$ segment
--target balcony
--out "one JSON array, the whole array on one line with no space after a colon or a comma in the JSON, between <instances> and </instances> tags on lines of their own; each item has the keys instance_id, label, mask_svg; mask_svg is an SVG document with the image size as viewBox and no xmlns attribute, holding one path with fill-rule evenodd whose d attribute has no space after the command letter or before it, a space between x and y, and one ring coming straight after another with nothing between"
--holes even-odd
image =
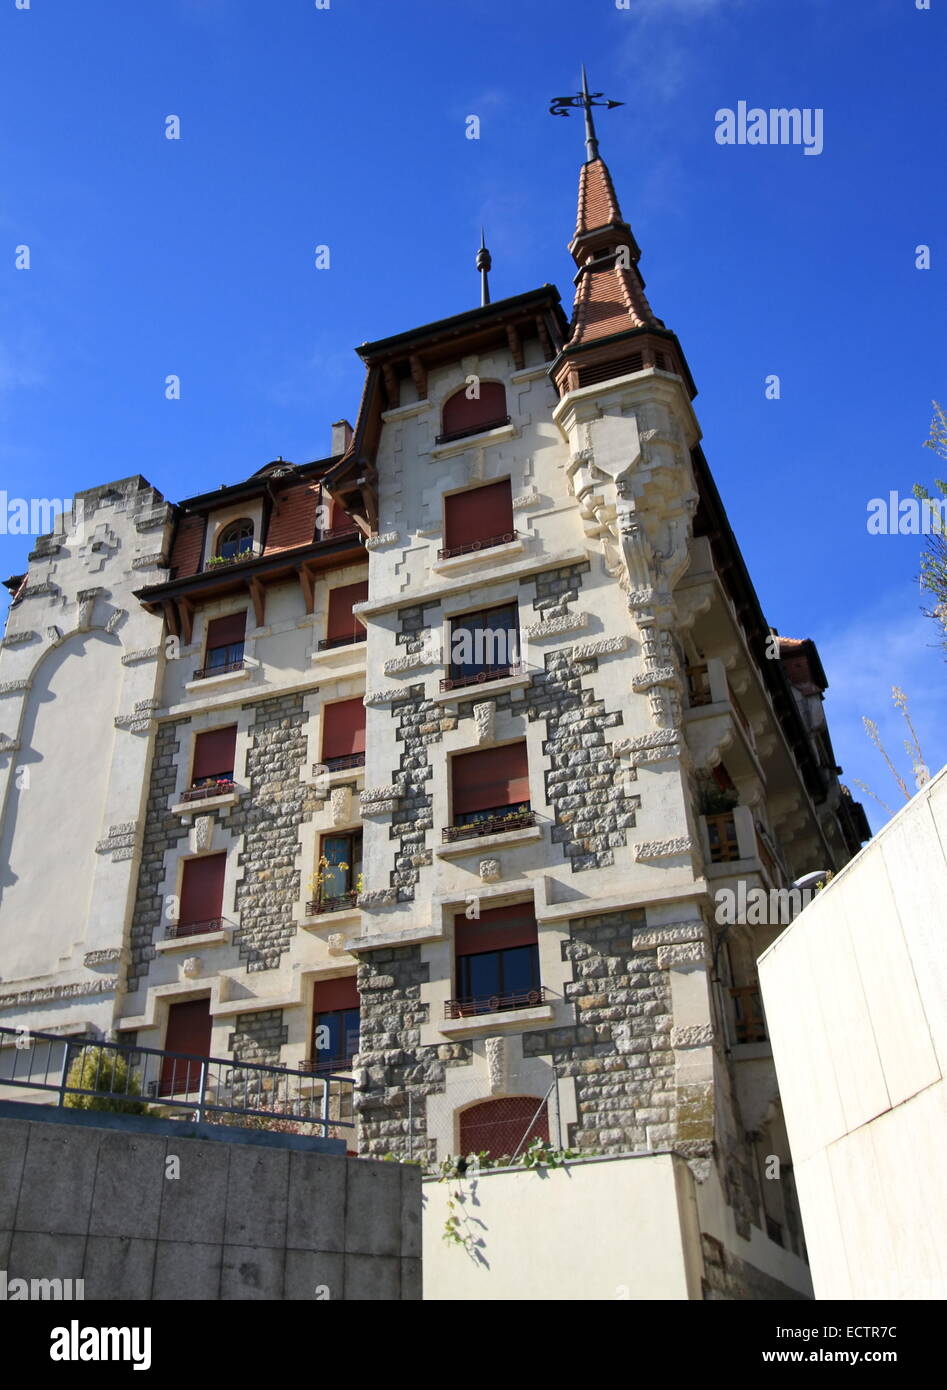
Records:
<instances>
[{"instance_id":1,"label":"balcony","mask_svg":"<svg viewBox=\"0 0 947 1390\"><path fill-rule=\"evenodd\" d=\"M306 909L307 915L313 916L350 910L357 906L358 890L351 890L345 893L321 897L307 902Z\"/></svg>"},{"instance_id":2,"label":"balcony","mask_svg":"<svg viewBox=\"0 0 947 1390\"><path fill-rule=\"evenodd\" d=\"M318 644L318 651L328 651L366 641L367 631L362 628L359 632L341 637L321 639Z\"/></svg>"},{"instance_id":3,"label":"balcony","mask_svg":"<svg viewBox=\"0 0 947 1390\"><path fill-rule=\"evenodd\" d=\"M194 671L192 680L196 681L243 671L245 667L245 661L241 658L240 660L224 664L200 668Z\"/></svg>"},{"instance_id":4,"label":"balcony","mask_svg":"<svg viewBox=\"0 0 947 1390\"><path fill-rule=\"evenodd\" d=\"M530 828L536 824L536 813L528 809L505 815L499 815L462 825L455 825L443 828L442 837L443 843L450 844L463 840Z\"/></svg>"},{"instance_id":5,"label":"balcony","mask_svg":"<svg viewBox=\"0 0 947 1390\"><path fill-rule=\"evenodd\" d=\"M355 1054L350 1056L332 1058L327 1060L323 1058L310 1058L302 1060L298 1064L299 1072L305 1075L322 1076L328 1076L343 1075L351 1073Z\"/></svg>"},{"instance_id":6,"label":"balcony","mask_svg":"<svg viewBox=\"0 0 947 1390\"><path fill-rule=\"evenodd\" d=\"M440 680L440 691L449 691L487 683L489 681L504 679L522 674L525 668L522 662L509 665L487 668L478 672Z\"/></svg>"},{"instance_id":7,"label":"balcony","mask_svg":"<svg viewBox=\"0 0 947 1390\"><path fill-rule=\"evenodd\" d=\"M768 1042L768 1038L762 1004L760 990L758 985L733 986L730 991L734 1006L736 1040L738 1044L747 1044Z\"/></svg>"},{"instance_id":8,"label":"balcony","mask_svg":"<svg viewBox=\"0 0 947 1390\"><path fill-rule=\"evenodd\" d=\"M537 1007L545 1004L547 1000L547 991L545 987L538 987L527 991L469 999L453 999L445 1001L445 1020L462 1019L511 1010Z\"/></svg>"},{"instance_id":9,"label":"balcony","mask_svg":"<svg viewBox=\"0 0 947 1390\"><path fill-rule=\"evenodd\" d=\"M216 572L238 564L244 563L257 557L258 552L254 550L252 546L231 556L224 557L218 556L211 557L202 567L202 572Z\"/></svg>"},{"instance_id":10,"label":"balcony","mask_svg":"<svg viewBox=\"0 0 947 1390\"><path fill-rule=\"evenodd\" d=\"M221 917L201 922L170 923L166 928L165 935L166 939L172 939L203 935L226 930L234 925L226 919Z\"/></svg>"},{"instance_id":11,"label":"balcony","mask_svg":"<svg viewBox=\"0 0 947 1390\"><path fill-rule=\"evenodd\" d=\"M517 539L519 534L515 529L500 535L471 542L457 547L440 549L438 553L438 560L446 560L477 553L494 547L511 543Z\"/></svg>"},{"instance_id":12,"label":"balcony","mask_svg":"<svg viewBox=\"0 0 947 1390\"><path fill-rule=\"evenodd\" d=\"M689 706L693 708L704 706L713 703L713 693L711 687L709 672L707 664L696 666L690 666L685 669L688 688Z\"/></svg>"},{"instance_id":13,"label":"balcony","mask_svg":"<svg viewBox=\"0 0 947 1390\"><path fill-rule=\"evenodd\" d=\"M350 523L346 525L325 529L319 533L319 541L333 541L360 535L360 531L358 526Z\"/></svg>"}]
</instances>

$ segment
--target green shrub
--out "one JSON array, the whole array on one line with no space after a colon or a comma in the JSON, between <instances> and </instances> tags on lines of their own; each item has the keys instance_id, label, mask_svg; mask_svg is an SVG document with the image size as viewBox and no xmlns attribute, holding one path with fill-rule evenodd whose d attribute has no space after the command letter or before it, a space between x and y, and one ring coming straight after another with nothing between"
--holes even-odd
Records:
<instances>
[{"instance_id":1,"label":"green shrub","mask_svg":"<svg viewBox=\"0 0 947 1390\"><path fill-rule=\"evenodd\" d=\"M66 1085L91 1090L113 1091L119 1094L113 1097L78 1094L66 1094L63 1101L64 1107L115 1113L138 1114L149 1114L149 1106L138 1098L140 1089L134 1077L130 1077L124 1055L99 1047L84 1049L71 1065Z\"/></svg>"}]
</instances>

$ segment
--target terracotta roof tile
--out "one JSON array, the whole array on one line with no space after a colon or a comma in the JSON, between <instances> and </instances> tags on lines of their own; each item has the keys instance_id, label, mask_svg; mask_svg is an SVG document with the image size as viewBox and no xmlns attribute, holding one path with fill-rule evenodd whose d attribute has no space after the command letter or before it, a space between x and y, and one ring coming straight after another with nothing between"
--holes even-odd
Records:
<instances>
[{"instance_id":1,"label":"terracotta roof tile","mask_svg":"<svg viewBox=\"0 0 947 1390\"><path fill-rule=\"evenodd\" d=\"M583 165L580 174L578 209L576 231L577 237L590 230L623 220L609 170L602 159L596 159Z\"/></svg>"},{"instance_id":2,"label":"terracotta roof tile","mask_svg":"<svg viewBox=\"0 0 947 1390\"><path fill-rule=\"evenodd\" d=\"M175 578L187 577L197 573L201 563L204 538L204 517L199 515L191 515L182 517L178 525L169 563Z\"/></svg>"},{"instance_id":3,"label":"terracotta roof tile","mask_svg":"<svg viewBox=\"0 0 947 1390\"><path fill-rule=\"evenodd\" d=\"M309 545L315 538L317 511L321 498L320 485L314 481L290 487L280 494L270 518L264 554L269 555Z\"/></svg>"},{"instance_id":4,"label":"terracotta roof tile","mask_svg":"<svg viewBox=\"0 0 947 1390\"><path fill-rule=\"evenodd\" d=\"M614 264L602 269L583 274L577 286L574 304L571 344L589 342L627 329L645 326L656 321L636 271L617 268Z\"/></svg>"}]
</instances>

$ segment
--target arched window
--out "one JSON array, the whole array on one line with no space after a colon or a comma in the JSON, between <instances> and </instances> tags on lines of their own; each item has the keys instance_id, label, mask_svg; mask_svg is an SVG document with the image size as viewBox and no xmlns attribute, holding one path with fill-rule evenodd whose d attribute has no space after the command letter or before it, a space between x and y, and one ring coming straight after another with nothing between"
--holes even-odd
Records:
<instances>
[{"instance_id":1,"label":"arched window","mask_svg":"<svg viewBox=\"0 0 947 1390\"><path fill-rule=\"evenodd\" d=\"M500 426L509 423L504 385L500 382L482 381L478 385L478 394L470 399L468 394L469 387L463 387L452 395L444 404L442 415L442 433L438 438L438 442L445 442Z\"/></svg>"},{"instance_id":2,"label":"arched window","mask_svg":"<svg viewBox=\"0 0 947 1390\"><path fill-rule=\"evenodd\" d=\"M222 531L218 541L217 552L218 558L229 559L252 550L253 545L254 527L253 522L245 517L227 525Z\"/></svg>"},{"instance_id":3,"label":"arched window","mask_svg":"<svg viewBox=\"0 0 947 1390\"><path fill-rule=\"evenodd\" d=\"M477 1104L461 1112L459 1119L460 1154L465 1156L485 1151L494 1159L521 1154L537 1136L549 1143L549 1124L547 1103L531 1096L499 1097Z\"/></svg>"}]
</instances>

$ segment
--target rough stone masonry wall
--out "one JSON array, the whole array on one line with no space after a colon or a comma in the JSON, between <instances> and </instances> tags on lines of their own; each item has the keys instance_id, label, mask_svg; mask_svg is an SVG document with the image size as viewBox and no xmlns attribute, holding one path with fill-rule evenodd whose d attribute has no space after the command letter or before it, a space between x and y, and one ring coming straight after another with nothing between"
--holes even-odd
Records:
<instances>
[{"instance_id":1,"label":"rough stone masonry wall","mask_svg":"<svg viewBox=\"0 0 947 1390\"><path fill-rule=\"evenodd\" d=\"M470 1063L473 1053L469 1045L457 1043L420 1047L420 1027L428 1018L429 1006L420 1002L420 987L429 980L430 965L421 962L419 946L374 950L358 968L358 984L361 1006L356 1106L360 1121L360 1153L371 1155L406 1153L426 1164L435 1162L435 1143L427 1138L424 1096L444 1092L446 1068Z\"/></svg>"},{"instance_id":2,"label":"rough stone masonry wall","mask_svg":"<svg viewBox=\"0 0 947 1390\"><path fill-rule=\"evenodd\" d=\"M169 811L169 799L176 786L180 733L191 721L186 718L159 726L155 738L149 790L146 806L141 859L135 905L132 918L127 989L133 993L148 972L149 965L156 955L154 940L160 934L164 909L161 887L165 874L165 856L188 836L188 826Z\"/></svg>"},{"instance_id":3,"label":"rough stone masonry wall","mask_svg":"<svg viewBox=\"0 0 947 1390\"><path fill-rule=\"evenodd\" d=\"M559 1077L575 1077L578 1121L570 1126L569 1147L625 1152L668 1147L676 1126L678 1100L670 1035L672 1024L670 988L667 971L658 968L657 949L634 950L634 936L644 928L644 913L624 912L575 920L563 952L573 965L573 981L565 986L566 998L576 1006L577 1024L524 1034L524 1057L550 1055Z\"/></svg>"},{"instance_id":4,"label":"rough stone masonry wall","mask_svg":"<svg viewBox=\"0 0 947 1390\"><path fill-rule=\"evenodd\" d=\"M394 868L391 873L390 885L397 890L398 902L413 901L421 867L432 863L432 851L425 846L426 834L433 826L433 799L426 785L432 774L428 749L442 739L444 731L456 727L456 718L447 715L441 705L424 698L424 686L419 684L408 688L405 698L392 705L396 742L402 745L398 768L393 772L392 781L400 790L398 809L393 815L388 837L396 844Z\"/></svg>"},{"instance_id":5,"label":"rough stone masonry wall","mask_svg":"<svg viewBox=\"0 0 947 1390\"><path fill-rule=\"evenodd\" d=\"M236 892L236 909L240 925L235 937L249 972L278 968L282 954L288 949L297 930L292 913L301 893L301 872L297 865L300 824L309 819L321 803L314 788L300 781L299 773L305 762L307 750L306 721L302 694L296 693L253 703L254 721L250 729L251 743L247 756L246 776L249 792L231 815L229 825L235 834L243 834L243 845L238 862L244 871Z\"/></svg>"}]
</instances>

